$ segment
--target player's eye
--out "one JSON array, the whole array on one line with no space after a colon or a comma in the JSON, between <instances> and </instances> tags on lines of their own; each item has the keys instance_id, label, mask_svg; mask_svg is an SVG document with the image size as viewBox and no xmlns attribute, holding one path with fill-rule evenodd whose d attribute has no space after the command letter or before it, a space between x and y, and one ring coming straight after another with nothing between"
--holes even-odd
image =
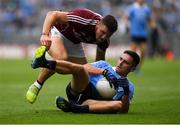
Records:
<instances>
[{"instance_id":1,"label":"player's eye","mask_svg":"<svg viewBox=\"0 0 180 125\"><path fill-rule=\"evenodd\" d=\"M123 58L121 57L119 58L120 62Z\"/></svg>"}]
</instances>

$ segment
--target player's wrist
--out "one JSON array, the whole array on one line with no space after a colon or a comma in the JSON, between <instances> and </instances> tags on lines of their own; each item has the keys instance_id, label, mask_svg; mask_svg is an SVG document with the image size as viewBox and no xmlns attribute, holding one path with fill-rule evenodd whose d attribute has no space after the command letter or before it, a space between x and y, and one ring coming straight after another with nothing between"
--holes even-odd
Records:
<instances>
[{"instance_id":1,"label":"player's wrist","mask_svg":"<svg viewBox=\"0 0 180 125\"><path fill-rule=\"evenodd\" d=\"M123 87L124 91L124 95L127 95L128 97L129 93L129 86L125 86L127 87Z\"/></svg>"},{"instance_id":2,"label":"player's wrist","mask_svg":"<svg viewBox=\"0 0 180 125\"><path fill-rule=\"evenodd\" d=\"M107 69L104 69L102 72L103 75L106 76L108 71Z\"/></svg>"}]
</instances>

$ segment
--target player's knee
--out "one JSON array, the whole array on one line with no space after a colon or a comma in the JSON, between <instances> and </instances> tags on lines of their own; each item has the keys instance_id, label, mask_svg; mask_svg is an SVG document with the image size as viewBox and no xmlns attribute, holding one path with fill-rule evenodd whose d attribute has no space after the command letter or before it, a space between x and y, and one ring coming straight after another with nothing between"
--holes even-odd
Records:
<instances>
[{"instance_id":1,"label":"player's knee","mask_svg":"<svg viewBox=\"0 0 180 125\"><path fill-rule=\"evenodd\" d=\"M54 54L53 57L54 59L59 60L68 60L68 55L65 53L61 53L63 54Z\"/></svg>"},{"instance_id":2,"label":"player's knee","mask_svg":"<svg viewBox=\"0 0 180 125\"><path fill-rule=\"evenodd\" d=\"M81 73L85 72L85 68L83 66L76 64L78 65L74 66L75 71L79 73Z\"/></svg>"}]
</instances>

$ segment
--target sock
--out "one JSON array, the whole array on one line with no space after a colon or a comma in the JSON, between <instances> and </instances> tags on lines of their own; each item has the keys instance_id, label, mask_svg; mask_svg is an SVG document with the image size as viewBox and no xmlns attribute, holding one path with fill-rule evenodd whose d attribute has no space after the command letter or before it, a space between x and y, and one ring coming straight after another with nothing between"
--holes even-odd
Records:
<instances>
[{"instance_id":1,"label":"sock","mask_svg":"<svg viewBox=\"0 0 180 125\"><path fill-rule=\"evenodd\" d=\"M42 83L41 85L40 82L38 80L34 82L34 85L39 89L43 88L42 87Z\"/></svg>"},{"instance_id":2,"label":"sock","mask_svg":"<svg viewBox=\"0 0 180 125\"><path fill-rule=\"evenodd\" d=\"M48 60L47 59L45 66L43 67L50 69L51 70L55 70L56 66L56 61Z\"/></svg>"},{"instance_id":3,"label":"sock","mask_svg":"<svg viewBox=\"0 0 180 125\"><path fill-rule=\"evenodd\" d=\"M84 105L76 104L72 102L69 102L68 106L72 112L77 113L88 113L89 111L89 106L88 105Z\"/></svg>"}]
</instances>

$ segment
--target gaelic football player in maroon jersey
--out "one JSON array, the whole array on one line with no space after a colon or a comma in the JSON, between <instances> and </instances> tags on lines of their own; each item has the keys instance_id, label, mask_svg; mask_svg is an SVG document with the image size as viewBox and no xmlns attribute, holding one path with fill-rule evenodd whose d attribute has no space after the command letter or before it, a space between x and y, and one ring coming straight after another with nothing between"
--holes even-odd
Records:
<instances>
[{"instance_id":1,"label":"gaelic football player in maroon jersey","mask_svg":"<svg viewBox=\"0 0 180 125\"><path fill-rule=\"evenodd\" d=\"M46 50L50 56L54 59L59 60L65 60L76 63L81 64L86 64L87 62L85 54L83 48L82 43L95 44L97 45L96 54L96 61L101 60L105 60L105 56L106 50L110 43L110 38L113 33L117 30L118 25L116 19L112 15L108 15L104 17L90 10L86 9L75 9L67 12L61 11L51 11L47 13L43 26L42 33L40 40L42 47L38 48L35 54L36 58ZM49 69L43 68L39 74L37 79L29 88L26 95L27 100L31 103L34 103L40 90L47 79L55 73ZM32 67L37 67L33 64L32 62Z\"/></svg>"}]
</instances>

